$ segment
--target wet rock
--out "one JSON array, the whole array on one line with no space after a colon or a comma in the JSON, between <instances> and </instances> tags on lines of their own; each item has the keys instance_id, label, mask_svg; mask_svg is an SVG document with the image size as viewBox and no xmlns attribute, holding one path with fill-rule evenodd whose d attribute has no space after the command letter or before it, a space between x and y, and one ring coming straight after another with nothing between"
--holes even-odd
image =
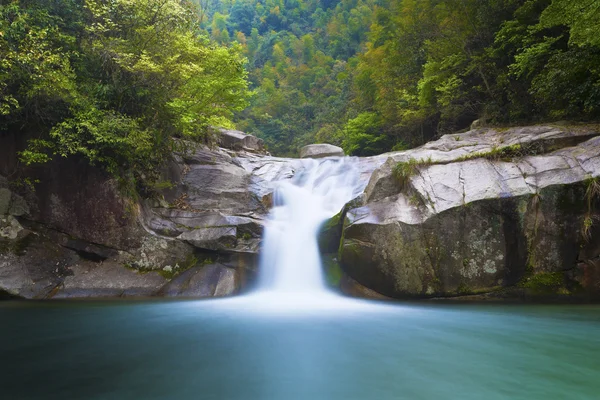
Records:
<instances>
[{"instance_id":1,"label":"wet rock","mask_svg":"<svg viewBox=\"0 0 600 400\"><path fill-rule=\"evenodd\" d=\"M344 274L340 280L340 290L345 294L350 296L370 299L381 300L391 300L391 298L383 295L362 285L347 275Z\"/></svg>"},{"instance_id":2,"label":"wet rock","mask_svg":"<svg viewBox=\"0 0 600 400\"><path fill-rule=\"evenodd\" d=\"M100 169L88 166L84 161L74 159L61 159L35 170L35 178L39 179L32 204L32 211L29 219L38 222L76 238L89 242L121 250L139 247L139 241L144 235L143 230L137 222L136 207L119 192L117 184Z\"/></svg>"},{"instance_id":3,"label":"wet rock","mask_svg":"<svg viewBox=\"0 0 600 400\"><path fill-rule=\"evenodd\" d=\"M339 257L344 271L363 285L385 295L398 298L415 297L453 296L493 292L499 288L521 286L525 290L536 285L536 276L559 274L574 269L584 243L582 232L586 218L593 219L599 203L597 198L586 204L584 200L592 178L600 176L600 139L592 128L575 129L547 127L513 128L503 132L487 130L447 136L414 150L389 154L386 162L374 172L365 190L365 203L351 205L346 215ZM586 259L597 257L600 246L600 235L595 235L587 245ZM574 285L566 279L555 290L572 293ZM398 163L409 163L404 176L398 176L393 172Z\"/></svg>"},{"instance_id":4,"label":"wet rock","mask_svg":"<svg viewBox=\"0 0 600 400\"><path fill-rule=\"evenodd\" d=\"M484 127L485 123L485 120L483 119L477 119L472 122L470 126L470 129L473 130Z\"/></svg>"},{"instance_id":5,"label":"wet rock","mask_svg":"<svg viewBox=\"0 0 600 400\"><path fill-rule=\"evenodd\" d=\"M167 280L156 272L140 273L113 262L100 263L82 262L69 268L72 275L66 277L52 298L121 297L148 297L157 295Z\"/></svg>"},{"instance_id":6,"label":"wet rock","mask_svg":"<svg viewBox=\"0 0 600 400\"><path fill-rule=\"evenodd\" d=\"M194 247L182 241L154 236L147 236L143 238L141 248L132 250L127 254L122 254L119 259L133 268L143 271L156 270L163 270L166 266L177 270L181 267L187 266L194 257Z\"/></svg>"},{"instance_id":7,"label":"wet rock","mask_svg":"<svg viewBox=\"0 0 600 400\"><path fill-rule=\"evenodd\" d=\"M9 206L8 214L15 216L22 216L26 215L30 213L30 208L24 198L14 193L13 192L11 199L10 208Z\"/></svg>"},{"instance_id":8,"label":"wet rock","mask_svg":"<svg viewBox=\"0 0 600 400\"><path fill-rule=\"evenodd\" d=\"M65 276L71 273L67 268L77 262L79 258L75 252L64 248L36 234L32 233L21 241L10 247L4 252L0 251L0 290L17 297L28 298L48 298L58 288Z\"/></svg>"},{"instance_id":9,"label":"wet rock","mask_svg":"<svg viewBox=\"0 0 600 400\"><path fill-rule=\"evenodd\" d=\"M236 227L206 227L182 233L178 238L200 249L215 250L226 250L235 247L237 243L237 231Z\"/></svg>"},{"instance_id":10,"label":"wet rock","mask_svg":"<svg viewBox=\"0 0 600 400\"><path fill-rule=\"evenodd\" d=\"M10 207L12 193L9 189L5 188L0 188L0 215L7 215Z\"/></svg>"},{"instance_id":11,"label":"wet rock","mask_svg":"<svg viewBox=\"0 0 600 400\"><path fill-rule=\"evenodd\" d=\"M22 238L25 233L24 229L18 221L11 215L6 215L4 216L0 216L0 240L13 241Z\"/></svg>"},{"instance_id":12,"label":"wet rock","mask_svg":"<svg viewBox=\"0 0 600 400\"><path fill-rule=\"evenodd\" d=\"M239 285L235 270L224 266L220 264L210 264L192 268L182 273L173 279L161 289L161 294L168 297L180 296L187 297L216 297L229 296L234 294L239 290Z\"/></svg>"},{"instance_id":13,"label":"wet rock","mask_svg":"<svg viewBox=\"0 0 600 400\"><path fill-rule=\"evenodd\" d=\"M222 128L218 128L218 140L220 146L229 149L239 151L243 150L246 151L258 153L264 153L264 140L237 130L230 130Z\"/></svg>"},{"instance_id":14,"label":"wet rock","mask_svg":"<svg viewBox=\"0 0 600 400\"><path fill-rule=\"evenodd\" d=\"M313 144L302 147L300 151L300 158L320 158L333 156L337 156L342 157L345 155L343 149L337 146L329 144Z\"/></svg>"}]
</instances>

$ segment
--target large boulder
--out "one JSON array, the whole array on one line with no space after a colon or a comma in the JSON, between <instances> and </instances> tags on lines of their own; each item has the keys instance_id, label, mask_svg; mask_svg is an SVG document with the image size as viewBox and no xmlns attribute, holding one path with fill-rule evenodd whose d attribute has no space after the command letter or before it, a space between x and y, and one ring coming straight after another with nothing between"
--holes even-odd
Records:
<instances>
[{"instance_id":1,"label":"large boulder","mask_svg":"<svg viewBox=\"0 0 600 400\"><path fill-rule=\"evenodd\" d=\"M531 127L501 131L481 130L460 135L449 135L415 150L391 154L386 162L374 172L362 198L363 202L353 202L343 215L343 227L339 258L344 271L361 284L382 294L397 298L451 296L495 292L504 293L511 287L513 295L526 296L532 295L564 296L577 294L591 296L600 294L600 281L588 278L598 276L596 260L600 257L600 235L594 231L600 192L597 179L600 175L600 138L594 129L578 128Z\"/></svg>"},{"instance_id":2,"label":"large boulder","mask_svg":"<svg viewBox=\"0 0 600 400\"><path fill-rule=\"evenodd\" d=\"M240 282L235 269L227 267L221 264L209 264L207 265L199 266L186 271L172 280L161 290L161 294L168 297L216 297L229 296L235 294L239 290Z\"/></svg>"},{"instance_id":3,"label":"large boulder","mask_svg":"<svg viewBox=\"0 0 600 400\"><path fill-rule=\"evenodd\" d=\"M264 142L263 140L252 135L249 135L241 131L220 128L216 129L219 146L228 149L238 151L244 151L256 153L265 153Z\"/></svg>"},{"instance_id":4,"label":"large boulder","mask_svg":"<svg viewBox=\"0 0 600 400\"><path fill-rule=\"evenodd\" d=\"M35 221L76 238L89 242L121 250L139 247L144 232L137 222L136 205L122 193L117 182L100 169L88 165L85 161L76 159L57 159L46 166L35 169L32 173L38 182L35 186L35 190L30 196L31 213L28 219Z\"/></svg>"},{"instance_id":5,"label":"large boulder","mask_svg":"<svg viewBox=\"0 0 600 400\"><path fill-rule=\"evenodd\" d=\"M316 158L331 157L333 156L338 157L342 157L345 155L343 149L337 146L329 144L311 144L301 148L300 153L300 158Z\"/></svg>"},{"instance_id":6,"label":"large boulder","mask_svg":"<svg viewBox=\"0 0 600 400\"><path fill-rule=\"evenodd\" d=\"M23 197L13 192L7 180L0 176L0 295L30 298L61 298L177 295L194 297L230 295L243 289L253 280L258 263L258 253L264 222L271 206L275 180L294 176L297 160L277 159L257 152L262 149L260 141L247 135L242 137L241 147L231 144L232 149L215 148L183 142L181 147L189 150L176 155L161 173L163 179L174 183L160 192L162 196L135 202L123 196L115 182L100 170L75 159L57 160L42 168L29 171L33 182L39 180L34 191ZM183 279L185 288L174 289ZM206 267L210 261L219 267Z\"/></svg>"},{"instance_id":7,"label":"large boulder","mask_svg":"<svg viewBox=\"0 0 600 400\"><path fill-rule=\"evenodd\" d=\"M167 280L157 272L140 273L139 271L128 269L116 263L111 262L97 263L87 261L71 266L69 270L72 275L66 276L55 292L51 293L48 297L57 298L82 298L91 297L95 298L106 297L145 297L156 296L162 287L166 284Z\"/></svg>"}]
</instances>

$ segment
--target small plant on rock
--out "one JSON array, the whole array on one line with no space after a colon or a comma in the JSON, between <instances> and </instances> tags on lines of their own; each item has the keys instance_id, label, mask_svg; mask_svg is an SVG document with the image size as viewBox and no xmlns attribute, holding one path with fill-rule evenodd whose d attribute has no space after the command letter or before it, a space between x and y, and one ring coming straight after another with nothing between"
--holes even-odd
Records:
<instances>
[{"instance_id":1,"label":"small plant on rock","mask_svg":"<svg viewBox=\"0 0 600 400\"><path fill-rule=\"evenodd\" d=\"M589 178L586 182L586 191L585 198L587 206L587 210L584 219L582 229L582 235L583 239L587 242L591 239L592 229L596 220L598 220L598 216L595 215L594 204L596 200L600 198L600 177L593 178Z\"/></svg>"},{"instance_id":2,"label":"small plant on rock","mask_svg":"<svg viewBox=\"0 0 600 400\"><path fill-rule=\"evenodd\" d=\"M403 189L408 182L411 176L417 173L418 161L412 158L405 162L398 162L394 167L392 171L393 176Z\"/></svg>"}]
</instances>

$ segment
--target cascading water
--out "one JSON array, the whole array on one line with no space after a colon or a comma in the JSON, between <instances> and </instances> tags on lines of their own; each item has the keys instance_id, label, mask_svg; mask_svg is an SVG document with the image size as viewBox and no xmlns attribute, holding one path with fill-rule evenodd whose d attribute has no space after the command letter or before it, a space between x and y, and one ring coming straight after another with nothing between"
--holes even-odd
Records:
<instances>
[{"instance_id":1,"label":"cascading water","mask_svg":"<svg viewBox=\"0 0 600 400\"><path fill-rule=\"evenodd\" d=\"M299 160L298 171L293 179L279 182L274 197L275 206L271 212L271 217L265 229L259 279L259 290L261 294L271 294L276 298L292 297L299 300L304 297L313 299L317 296L328 295L323 279L317 241L318 230L324 221L333 216L350 200L360 192L357 160L352 158L328 158L316 160L312 159Z\"/></svg>"},{"instance_id":2,"label":"cascading water","mask_svg":"<svg viewBox=\"0 0 600 400\"><path fill-rule=\"evenodd\" d=\"M333 157L322 159L303 159L294 161L295 175L290 179L285 179L275 183L274 205L264 231L257 289L244 296L237 296L215 301L221 309L247 310L255 314L264 312L268 314L275 313L282 316L290 316L302 313L313 315L318 312L334 312L337 316L342 309L345 313L385 311L388 307L375 302L368 302L338 295L327 289L324 281L317 241L318 230L322 224L341 210L346 203L360 194L364 189L365 182L360 180L359 159L347 157Z\"/></svg>"}]
</instances>

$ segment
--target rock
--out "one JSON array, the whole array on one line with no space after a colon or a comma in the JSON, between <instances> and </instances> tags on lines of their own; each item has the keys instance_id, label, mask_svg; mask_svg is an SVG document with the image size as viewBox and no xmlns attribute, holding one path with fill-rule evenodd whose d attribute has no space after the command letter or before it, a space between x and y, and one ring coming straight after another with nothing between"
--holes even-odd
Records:
<instances>
[{"instance_id":1,"label":"rock","mask_svg":"<svg viewBox=\"0 0 600 400\"><path fill-rule=\"evenodd\" d=\"M186 197L185 201L192 210L206 211L213 210L231 214L238 213L251 212L267 214L259 198L248 190L250 179L249 175L244 169L233 164L217 164L215 165L192 165L189 171L185 176L182 183L185 187Z\"/></svg>"},{"instance_id":2,"label":"rock","mask_svg":"<svg viewBox=\"0 0 600 400\"><path fill-rule=\"evenodd\" d=\"M9 189L5 188L0 188L0 215L4 215L8 214L11 202L12 193Z\"/></svg>"},{"instance_id":3,"label":"rock","mask_svg":"<svg viewBox=\"0 0 600 400\"><path fill-rule=\"evenodd\" d=\"M14 193L12 195L10 207L7 213L14 216L22 216L26 215L30 213L30 209L26 201L20 196Z\"/></svg>"},{"instance_id":4,"label":"rock","mask_svg":"<svg viewBox=\"0 0 600 400\"><path fill-rule=\"evenodd\" d=\"M3 240L14 241L23 238L25 234L25 230L17 220L11 215L7 215L3 216L0 216L0 241Z\"/></svg>"},{"instance_id":5,"label":"rock","mask_svg":"<svg viewBox=\"0 0 600 400\"><path fill-rule=\"evenodd\" d=\"M231 150L240 151L242 150L250 152L261 153L265 153L264 144L264 140L237 130L230 130L222 128L218 128L217 131L219 132L218 139L220 146Z\"/></svg>"},{"instance_id":6,"label":"rock","mask_svg":"<svg viewBox=\"0 0 600 400\"><path fill-rule=\"evenodd\" d=\"M600 202L586 197L589 187L600 174L600 140L594 127L562 125L504 129L483 128L460 134L448 135L416 149L359 159L361 195L348 204L334 220L324 225L319 241L323 252L332 260L339 260L346 276L336 267L328 271L348 294L368 296L498 298L535 295L549 290L558 293L576 293L579 288L590 298L600 293L600 227L595 223L583 238L582 228L595 221ZM292 178L311 163L336 161L287 159L260 155L262 144L240 132L221 135L229 149L192 145L187 153L176 154L160 174L174 185L138 205L123 198L114 182L101 171L74 160L61 160L36 173L40 182L35 195L24 194L26 200L9 191L5 179L0 184L0 211L4 211L0 243L0 292L27 298L111 296L215 296L235 294L252 283L257 269L261 236L278 180ZM317 145L310 157L343 156L342 150L330 145ZM408 165L406 177L394 173L399 162ZM333 147L337 153L322 151Z\"/></svg>"},{"instance_id":7,"label":"rock","mask_svg":"<svg viewBox=\"0 0 600 400\"><path fill-rule=\"evenodd\" d=\"M472 130L476 129L481 128L485 125L485 120L481 119L476 119L478 120L475 120L471 123L470 128Z\"/></svg>"},{"instance_id":8,"label":"rock","mask_svg":"<svg viewBox=\"0 0 600 400\"><path fill-rule=\"evenodd\" d=\"M341 238L343 223L341 219L343 212L340 212L330 219L328 220L320 227L317 239L320 252L325 254L337 252Z\"/></svg>"},{"instance_id":9,"label":"rock","mask_svg":"<svg viewBox=\"0 0 600 400\"><path fill-rule=\"evenodd\" d=\"M0 290L14 296L35 299L50 297L57 289L65 277L72 273L68 267L78 262L79 258L75 252L64 248L41 236L33 233L11 246L6 252L0 251Z\"/></svg>"},{"instance_id":10,"label":"rock","mask_svg":"<svg viewBox=\"0 0 600 400\"><path fill-rule=\"evenodd\" d=\"M161 294L168 297L180 296L187 297L216 297L229 296L235 294L239 287L238 279L235 270L224 266L220 264L210 264L192 268L182 273L173 279L161 289Z\"/></svg>"},{"instance_id":11,"label":"rock","mask_svg":"<svg viewBox=\"0 0 600 400\"><path fill-rule=\"evenodd\" d=\"M128 269L121 265L111 262L102 263L84 262L70 267L72 275L65 278L57 292L52 294L52 298L121 297L145 297L156 296L167 280L155 272L141 273Z\"/></svg>"},{"instance_id":12,"label":"rock","mask_svg":"<svg viewBox=\"0 0 600 400\"><path fill-rule=\"evenodd\" d=\"M387 297L368 288L362 285L350 277L344 274L341 278L340 283L340 290L345 294L350 296L378 300L391 300L391 298Z\"/></svg>"},{"instance_id":13,"label":"rock","mask_svg":"<svg viewBox=\"0 0 600 400\"><path fill-rule=\"evenodd\" d=\"M84 241L122 250L139 247L141 238L146 234L137 222L136 206L121 193L116 182L100 169L89 166L81 160L60 158L48 165L35 170L35 178L39 180L35 192L30 219Z\"/></svg>"},{"instance_id":14,"label":"rock","mask_svg":"<svg viewBox=\"0 0 600 400\"><path fill-rule=\"evenodd\" d=\"M178 238L179 239L187 242L198 248L212 250L225 250L235 247L237 243L237 231L236 227L207 227L182 233Z\"/></svg>"},{"instance_id":15,"label":"rock","mask_svg":"<svg viewBox=\"0 0 600 400\"><path fill-rule=\"evenodd\" d=\"M22 216L28 214L30 211L29 207L26 201L20 196L15 193L11 192L8 188L4 187L0 187L0 215L5 215Z\"/></svg>"},{"instance_id":16,"label":"rock","mask_svg":"<svg viewBox=\"0 0 600 400\"><path fill-rule=\"evenodd\" d=\"M143 238L141 247L133 250L128 255L123 255L118 259L134 268L143 271L162 270L169 265L172 269L171 273L175 269L184 268L194 261L194 247L182 241L154 236L147 236Z\"/></svg>"},{"instance_id":17,"label":"rock","mask_svg":"<svg viewBox=\"0 0 600 400\"><path fill-rule=\"evenodd\" d=\"M373 174L364 194L365 203L350 204L344 219L343 237L339 257L343 270L361 284L384 295L397 298L416 297L456 296L494 292L509 287L520 287L525 293L534 295L539 286L552 282L556 294L575 294L577 285L567 272L578 268L576 260L583 255L584 238L581 233L588 212L595 213L600 199L592 199L591 210L585 201L590 179L600 176L600 139L593 130L543 127L514 128L504 132L487 130L477 134L473 132L447 137L414 150L390 154L388 160ZM596 235L585 247L585 258L600 256L600 235ZM415 160L401 183L392 171L398 162L408 163L411 158ZM600 294L600 281L585 282L584 287L596 286L595 291ZM461 143L472 149L470 153L462 154Z\"/></svg>"},{"instance_id":18,"label":"rock","mask_svg":"<svg viewBox=\"0 0 600 400\"><path fill-rule=\"evenodd\" d=\"M300 151L300 158L319 158L335 156L336 157L342 157L345 155L343 149L339 147L329 144L313 144L302 147Z\"/></svg>"}]
</instances>

